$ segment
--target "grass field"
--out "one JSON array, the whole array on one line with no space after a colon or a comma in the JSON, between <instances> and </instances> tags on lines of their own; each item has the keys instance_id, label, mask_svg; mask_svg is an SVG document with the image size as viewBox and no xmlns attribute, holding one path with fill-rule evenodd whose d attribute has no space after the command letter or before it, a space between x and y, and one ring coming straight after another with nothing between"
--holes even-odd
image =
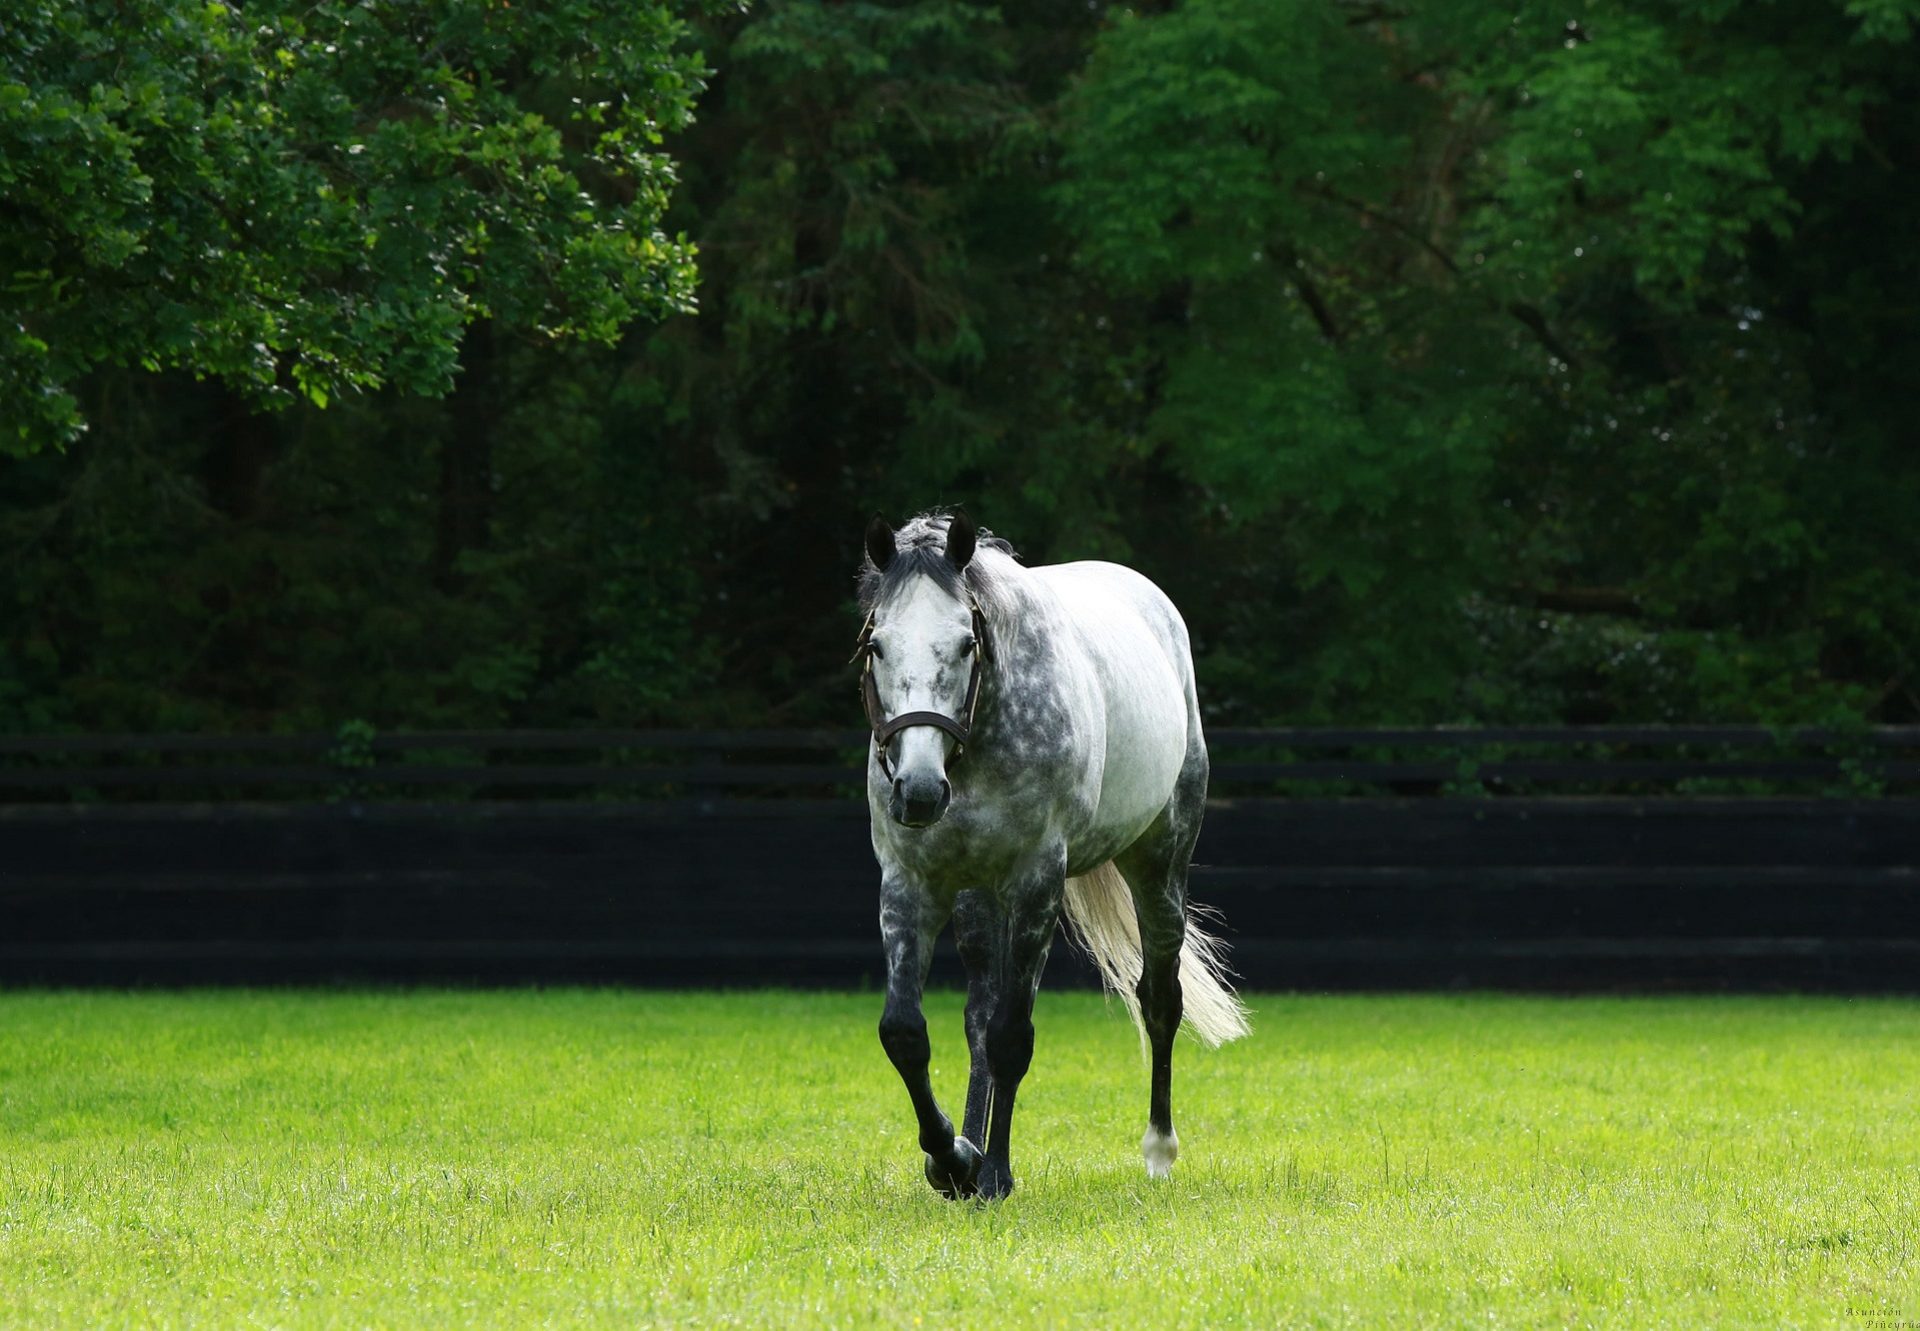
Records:
<instances>
[{"instance_id":1,"label":"grass field","mask_svg":"<svg viewBox=\"0 0 1920 1331\"><path fill-rule=\"evenodd\" d=\"M1137 1157L1146 1088L1131 1029L1093 994L1042 994L1038 1053L1015 1130L1016 1195L996 1207L943 1202L924 1186L907 1103L874 1038L877 995L553 992L0 994L0 1326L553 1326L1091 1328L1920 1326L1920 1003L1781 998L1254 997L1256 1037L1218 1052L1181 1045L1174 1100L1184 1153L1171 1184L1150 1184ZM938 1086L956 1109L962 1082L956 997L932 998Z\"/></svg>"}]
</instances>

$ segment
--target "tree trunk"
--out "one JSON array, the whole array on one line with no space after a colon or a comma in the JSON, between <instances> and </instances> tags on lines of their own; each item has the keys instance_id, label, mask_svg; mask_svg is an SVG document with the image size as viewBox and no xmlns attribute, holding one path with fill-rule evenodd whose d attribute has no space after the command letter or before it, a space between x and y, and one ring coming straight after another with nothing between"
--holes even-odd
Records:
<instances>
[{"instance_id":1,"label":"tree trunk","mask_svg":"<svg viewBox=\"0 0 1920 1331\"><path fill-rule=\"evenodd\" d=\"M462 553L486 545L491 514L493 435L500 395L498 387L499 359L493 325L480 321L469 328L462 348L462 365L452 397L448 432L441 443L441 474L433 565L434 582L442 591L457 592L464 583L458 566Z\"/></svg>"},{"instance_id":2,"label":"tree trunk","mask_svg":"<svg viewBox=\"0 0 1920 1331\"><path fill-rule=\"evenodd\" d=\"M203 482L209 505L236 522L247 523L259 517L264 506L263 477L275 451L276 421L271 414L258 410L239 393L215 385L214 439L203 461Z\"/></svg>"}]
</instances>

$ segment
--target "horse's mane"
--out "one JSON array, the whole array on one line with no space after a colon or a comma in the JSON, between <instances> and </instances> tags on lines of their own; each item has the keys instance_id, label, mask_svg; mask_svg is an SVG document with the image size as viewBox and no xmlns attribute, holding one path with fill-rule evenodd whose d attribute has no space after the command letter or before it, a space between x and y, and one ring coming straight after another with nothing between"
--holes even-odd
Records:
<instances>
[{"instance_id":1,"label":"horse's mane","mask_svg":"<svg viewBox=\"0 0 1920 1331\"><path fill-rule=\"evenodd\" d=\"M962 601L970 592L979 604L991 631L1015 622L1016 582L1023 573L1012 544L983 527L977 529L976 553L963 572L955 569L945 554L949 514L936 510L916 515L895 533L897 553L886 571L876 567L870 557L863 557L859 578L859 604L863 613L870 614L908 583L921 576L931 577L944 589Z\"/></svg>"}]
</instances>

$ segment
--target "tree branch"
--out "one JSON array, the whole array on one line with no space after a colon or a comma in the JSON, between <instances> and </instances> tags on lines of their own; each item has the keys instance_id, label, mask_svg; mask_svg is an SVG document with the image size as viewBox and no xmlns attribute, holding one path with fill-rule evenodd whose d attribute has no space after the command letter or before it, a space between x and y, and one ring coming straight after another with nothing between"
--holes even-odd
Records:
<instances>
[{"instance_id":1,"label":"tree branch","mask_svg":"<svg viewBox=\"0 0 1920 1331\"><path fill-rule=\"evenodd\" d=\"M1294 246L1284 244L1276 248L1276 254L1287 266L1288 279L1292 283L1328 342L1338 344L1342 339L1342 332L1330 306L1306 272L1303 261Z\"/></svg>"},{"instance_id":2,"label":"tree branch","mask_svg":"<svg viewBox=\"0 0 1920 1331\"><path fill-rule=\"evenodd\" d=\"M1450 275L1458 277L1463 273L1459 264L1431 240L1397 219L1380 212L1363 201L1350 198L1330 189L1322 188L1306 191L1314 196L1347 208L1416 244L1443 266ZM1579 359L1553 332L1544 316L1536 307L1517 301L1504 306L1506 312L1527 327L1547 350L1571 369L1579 367Z\"/></svg>"},{"instance_id":3,"label":"tree branch","mask_svg":"<svg viewBox=\"0 0 1920 1331\"><path fill-rule=\"evenodd\" d=\"M1562 612L1626 615L1638 615L1641 611L1637 595L1625 588L1571 586L1567 587L1517 588L1512 593L1516 599L1537 609Z\"/></svg>"},{"instance_id":4,"label":"tree branch","mask_svg":"<svg viewBox=\"0 0 1920 1331\"><path fill-rule=\"evenodd\" d=\"M1516 301L1506 305L1506 311L1533 332L1542 345L1571 369L1577 367L1579 363L1576 357L1554 334L1543 316L1535 307Z\"/></svg>"}]
</instances>

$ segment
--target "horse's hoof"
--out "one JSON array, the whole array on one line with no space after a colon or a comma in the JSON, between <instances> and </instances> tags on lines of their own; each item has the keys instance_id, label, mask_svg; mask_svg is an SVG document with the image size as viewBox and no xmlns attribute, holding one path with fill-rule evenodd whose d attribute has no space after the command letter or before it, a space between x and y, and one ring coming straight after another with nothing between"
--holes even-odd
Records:
<instances>
[{"instance_id":1,"label":"horse's hoof","mask_svg":"<svg viewBox=\"0 0 1920 1331\"><path fill-rule=\"evenodd\" d=\"M951 1199L973 1196L976 1192L984 1158L979 1150L965 1137L955 1137L950 1155L946 1160L938 1160L930 1154L925 1157L925 1175L930 1185L943 1196Z\"/></svg>"},{"instance_id":2,"label":"horse's hoof","mask_svg":"<svg viewBox=\"0 0 1920 1331\"><path fill-rule=\"evenodd\" d=\"M1150 1124L1142 1140L1142 1149L1148 1176L1154 1179L1164 1179L1171 1176L1173 1165L1179 1154L1179 1144L1177 1135L1170 1127L1164 1134Z\"/></svg>"},{"instance_id":3,"label":"horse's hoof","mask_svg":"<svg viewBox=\"0 0 1920 1331\"><path fill-rule=\"evenodd\" d=\"M983 1201L999 1201L1013 1192L1014 1180L1009 1168L987 1159L980 1170L977 1185L977 1195Z\"/></svg>"}]
</instances>

